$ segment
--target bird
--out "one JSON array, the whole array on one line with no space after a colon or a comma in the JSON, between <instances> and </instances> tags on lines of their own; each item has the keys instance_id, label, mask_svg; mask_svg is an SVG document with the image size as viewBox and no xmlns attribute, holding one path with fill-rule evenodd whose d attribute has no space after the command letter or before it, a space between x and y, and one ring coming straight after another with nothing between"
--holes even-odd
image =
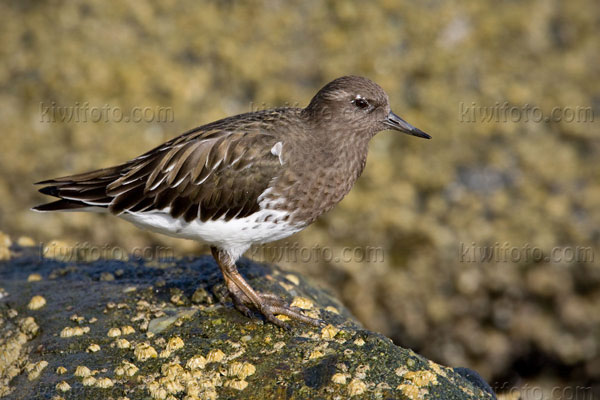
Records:
<instances>
[{"instance_id":1,"label":"bird","mask_svg":"<svg viewBox=\"0 0 600 400\"><path fill-rule=\"evenodd\" d=\"M190 130L131 160L115 166L38 182L39 192L59 199L33 207L34 211L86 211L107 212L132 223L140 228L175 237L196 240L209 245L213 256L220 269L234 307L250 318L259 313L268 321L284 328L289 327L278 315L319 327L322 321L306 316L274 294L258 292L250 286L237 269L236 262L250 246L280 240L305 228L336 205L350 190L365 168L370 138L380 131L393 130L429 140L431 136L408 123L391 110L388 95L379 85L367 78L358 76L343 76L328 83L320 89L305 108L286 107L254 111L225 118Z\"/></svg>"}]
</instances>

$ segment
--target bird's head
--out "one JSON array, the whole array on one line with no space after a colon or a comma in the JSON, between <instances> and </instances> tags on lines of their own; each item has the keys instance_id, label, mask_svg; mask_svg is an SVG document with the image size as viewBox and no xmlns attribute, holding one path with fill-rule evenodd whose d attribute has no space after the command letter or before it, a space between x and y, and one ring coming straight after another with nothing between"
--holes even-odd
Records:
<instances>
[{"instance_id":1,"label":"bird's head","mask_svg":"<svg viewBox=\"0 0 600 400\"><path fill-rule=\"evenodd\" d=\"M342 124L356 127L356 131L363 132L373 135L378 132L389 129L398 131L415 136L430 139L429 135L410 124L391 111L388 96L381 87L367 78L355 76L345 76L334 80L323 87L313 98L304 111L308 115L319 124L325 125L334 124Z\"/></svg>"}]
</instances>

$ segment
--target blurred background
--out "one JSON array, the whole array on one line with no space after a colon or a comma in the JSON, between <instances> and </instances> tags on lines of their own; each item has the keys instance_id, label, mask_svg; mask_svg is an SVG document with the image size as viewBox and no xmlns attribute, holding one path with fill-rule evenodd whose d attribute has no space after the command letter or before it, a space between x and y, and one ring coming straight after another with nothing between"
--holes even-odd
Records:
<instances>
[{"instance_id":1,"label":"blurred background","mask_svg":"<svg viewBox=\"0 0 600 400\"><path fill-rule=\"evenodd\" d=\"M600 135L600 6L596 0L484 1L244 1L32 1L0 2L0 230L14 237L27 236L37 244L58 240L76 246L106 246L123 249L170 248L179 256L207 253L202 245L143 232L123 221L103 215L32 213L29 208L45 200L31 184L35 181L112 165L128 160L186 130L226 116L267 107L307 104L316 91L331 79L348 74L366 75L387 90L396 113L434 137L429 141L385 131L373 139L365 173L342 203L312 226L284 242L249 251L248 256L277 263L302 274L338 295L365 326L442 364L475 368L504 398L583 399L600 398Z\"/></svg>"}]
</instances>

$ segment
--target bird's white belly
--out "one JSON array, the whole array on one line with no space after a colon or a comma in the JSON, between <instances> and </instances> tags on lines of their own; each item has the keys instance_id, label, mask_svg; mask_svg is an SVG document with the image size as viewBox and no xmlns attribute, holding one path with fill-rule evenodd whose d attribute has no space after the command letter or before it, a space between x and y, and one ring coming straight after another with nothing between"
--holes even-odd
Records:
<instances>
[{"instance_id":1,"label":"bird's white belly","mask_svg":"<svg viewBox=\"0 0 600 400\"><path fill-rule=\"evenodd\" d=\"M275 241L286 237L301 230L303 226L295 226L282 219L287 216L288 212L277 210L261 210L249 216L241 218L233 218L226 222L223 218L212 221L195 220L187 222L181 218L173 218L168 212L168 208L164 210L138 213L132 212L126 212L118 216L141 228L176 237L201 241L205 243L226 249L246 249L253 244Z\"/></svg>"}]
</instances>

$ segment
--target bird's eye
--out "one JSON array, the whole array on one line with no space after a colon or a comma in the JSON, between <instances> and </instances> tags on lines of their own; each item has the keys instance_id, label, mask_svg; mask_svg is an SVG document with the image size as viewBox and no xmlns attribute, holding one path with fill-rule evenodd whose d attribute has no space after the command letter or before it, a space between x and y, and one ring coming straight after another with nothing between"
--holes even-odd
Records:
<instances>
[{"instance_id":1,"label":"bird's eye","mask_svg":"<svg viewBox=\"0 0 600 400\"><path fill-rule=\"evenodd\" d=\"M360 109L365 109L369 107L369 105L368 101L360 97L357 97L352 101L355 106Z\"/></svg>"}]
</instances>

